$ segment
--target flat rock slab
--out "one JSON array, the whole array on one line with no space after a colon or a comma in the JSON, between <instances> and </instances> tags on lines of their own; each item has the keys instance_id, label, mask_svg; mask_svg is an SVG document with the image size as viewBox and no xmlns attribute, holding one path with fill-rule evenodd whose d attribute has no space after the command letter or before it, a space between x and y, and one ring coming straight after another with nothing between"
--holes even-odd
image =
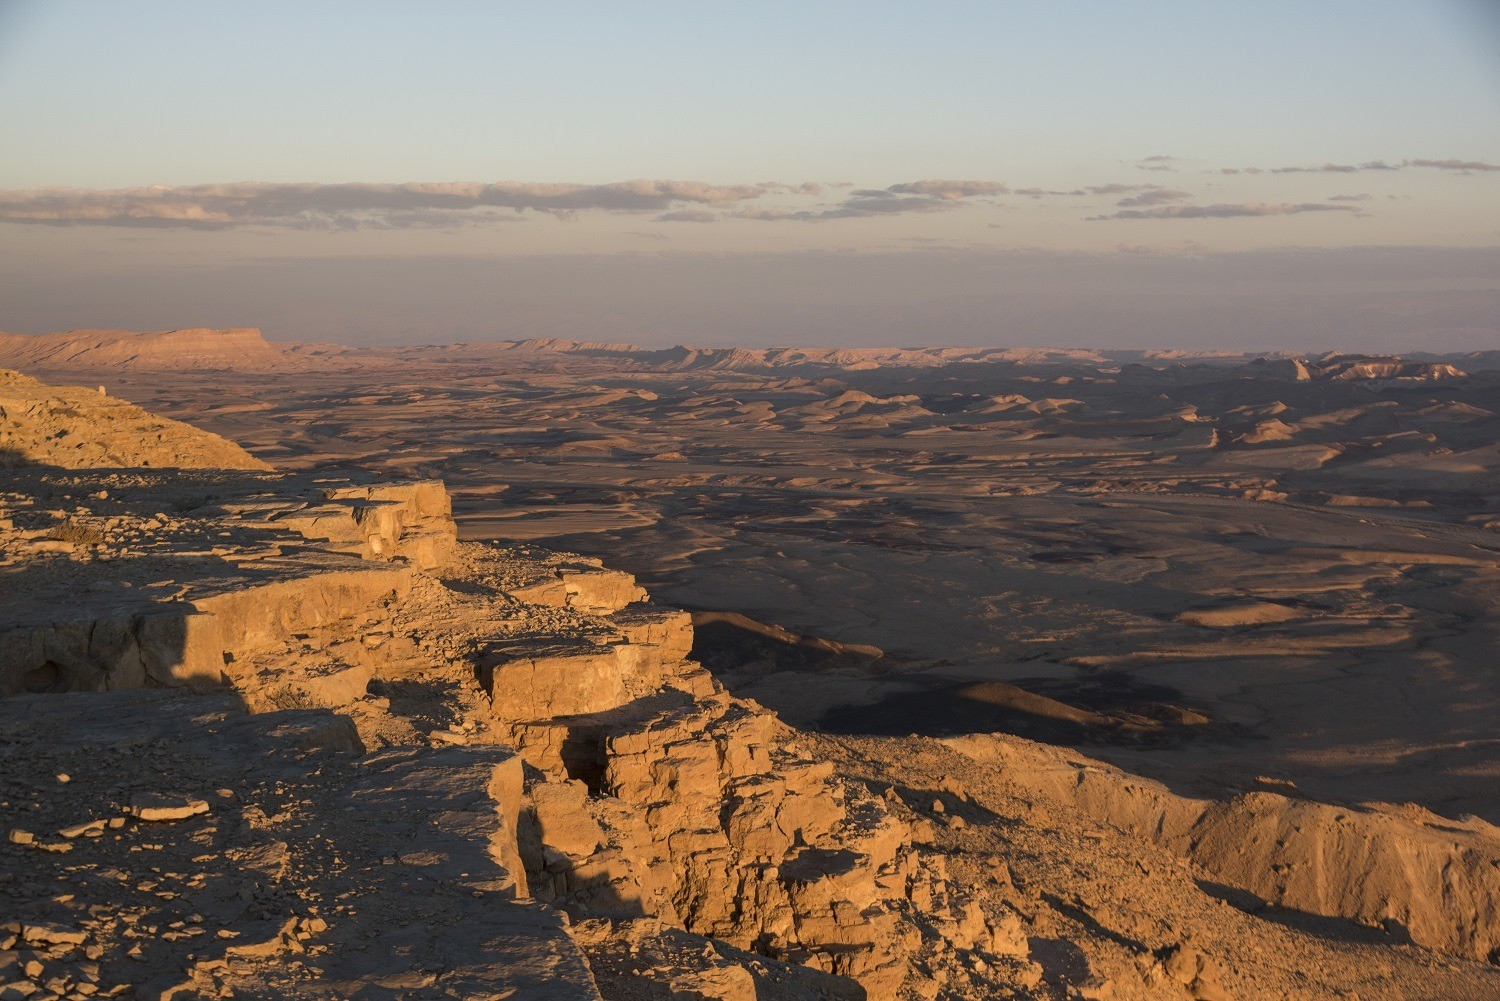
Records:
<instances>
[{"instance_id":1,"label":"flat rock slab","mask_svg":"<svg viewBox=\"0 0 1500 1001\"><path fill-rule=\"evenodd\" d=\"M427 997L598 998L587 964L558 912L525 900L525 877L513 848L521 793L521 761L503 746L409 748L366 756L349 719L320 709L248 715L232 693L136 691L14 697L0 703L0 829L36 834L0 845L0 911L16 923L17 976L36 984L92 985L95 995L135 997ZM42 850L68 826L85 826L66 853Z\"/></svg>"}]
</instances>

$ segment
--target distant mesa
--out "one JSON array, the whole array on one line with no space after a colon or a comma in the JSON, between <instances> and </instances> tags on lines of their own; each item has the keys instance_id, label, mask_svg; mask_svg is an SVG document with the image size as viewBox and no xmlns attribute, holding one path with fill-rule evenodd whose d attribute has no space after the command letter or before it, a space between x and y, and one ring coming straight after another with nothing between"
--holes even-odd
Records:
<instances>
[{"instance_id":1,"label":"distant mesa","mask_svg":"<svg viewBox=\"0 0 1500 1001\"><path fill-rule=\"evenodd\" d=\"M282 347L267 341L257 328L208 329L191 328L142 333L119 330L81 330L38 335L0 334L0 366L23 369L88 368L167 370L273 370L304 367L302 361Z\"/></svg>"}]
</instances>

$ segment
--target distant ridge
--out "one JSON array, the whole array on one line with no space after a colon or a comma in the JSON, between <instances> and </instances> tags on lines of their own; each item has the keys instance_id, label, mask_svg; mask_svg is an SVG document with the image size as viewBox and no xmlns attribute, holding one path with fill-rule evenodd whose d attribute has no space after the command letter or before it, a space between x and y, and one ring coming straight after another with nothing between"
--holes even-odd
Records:
<instances>
[{"instance_id":1,"label":"distant ridge","mask_svg":"<svg viewBox=\"0 0 1500 1001\"><path fill-rule=\"evenodd\" d=\"M612 371L784 373L817 378L842 372L980 366L1117 366L1135 378L1171 379L1191 368L1213 367L1258 378L1289 381L1392 382L1412 383L1464 378L1467 373L1500 367L1500 351L1444 355L1416 352L1409 356L1324 353L1010 347L925 346L921 347L704 347L685 344L656 349L629 343L546 338L373 347L304 342L267 342L258 328L189 328L141 333L119 330L80 330L38 335L0 334L0 366L63 373L103 372L113 370L278 372L437 364L495 366L514 371Z\"/></svg>"},{"instance_id":2,"label":"distant ridge","mask_svg":"<svg viewBox=\"0 0 1500 1001\"><path fill-rule=\"evenodd\" d=\"M257 328L192 328L142 333L119 330L80 330L39 335L0 334L0 366L19 368L91 368L171 370L272 370L303 367L282 348L266 341Z\"/></svg>"}]
</instances>

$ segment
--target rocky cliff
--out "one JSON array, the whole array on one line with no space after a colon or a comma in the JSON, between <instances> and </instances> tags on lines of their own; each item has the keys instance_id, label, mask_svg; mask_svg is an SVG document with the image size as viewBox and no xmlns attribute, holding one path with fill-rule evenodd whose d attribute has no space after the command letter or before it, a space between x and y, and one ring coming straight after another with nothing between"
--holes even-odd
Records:
<instances>
[{"instance_id":1,"label":"rocky cliff","mask_svg":"<svg viewBox=\"0 0 1500 1001\"><path fill-rule=\"evenodd\" d=\"M353 996L379 990L410 996L597 996L590 956L610 967L613 997L628 983L677 984L685 996L896 997L919 964L958 985L973 977L977 959L1027 973L1027 945L1016 916L962 892L880 794L841 778L766 709L731 696L693 660L690 616L652 603L630 576L565 553L457 542L446 493L438 482L360 483L262 472L230 445L204 452L202 435L164 421L140 446L151 467L117 468L140 413L106 400L39 392L39 383L9 380L32 404L9 433L25 463L7 472L0 514L0 710L9 788L46 790L5 804L9 858L26 875L0 886L18 917L4 949L25 949L28 983L146 996ZM72 449L62 469L54 429L110 446ZM233 464L251 468L166 468L159 452L177 442L188 465ZM65 900L43 891L50 879L80 884ZM630 973L629 956L658 955L651 969ZM153 852L149 878L130 863L137 852Z\"/></svg>"}]
</instances>

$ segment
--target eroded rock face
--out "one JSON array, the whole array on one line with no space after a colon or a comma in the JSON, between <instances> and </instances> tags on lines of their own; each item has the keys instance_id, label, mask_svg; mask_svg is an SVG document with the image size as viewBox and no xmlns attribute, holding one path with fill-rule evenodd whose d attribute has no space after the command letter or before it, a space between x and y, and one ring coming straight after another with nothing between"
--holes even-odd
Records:
<instances>
[{"instance_id":1,"label":"eroded rock face","mask_svg":"<svg viewBox=\"0 0 1500 1001\"><path fill-rule=\"evenodd\" d=\"M291 832L327 848L306 856L281 846L274 880L301 864L331 868L308 883L322 900L338 885L342 907L269 914L249 945L239 911L222 915L223 946L183 960L168 949L150 989L242 995L286 990L332 997L363 989L428 990L423 969L446 964L443 985L537 985L556 975L560 989L591 997L587 970L559 915L593 922L589 948L611 963L622 936L677 963L665 980L680 996L751 997L763 982L790 996L894 997L924 954L1023 954L1026 945L949 884L940 861L926 857L883 799L807 756L795 733L758 705L731 697L689 654L693 641L690 615L654 604L631 576L567 554L457 542L448 495L440 483L370 484L237 470L64 470L31 464L8 474L0 517L0 695L0 726L25 766L96 744L161 746L175 782L120 792L87 779L74 786L80 814L15 829L13 853L126 845L145 831L199 832L219 846L202 861L250 858L259 842L224 841L227 802L247 788L307 788L299 807L252 820L236 806L235 830ZM491 902L500 918L480 920L469 909L375 930L361 914L401 905L417 879L435 893ZM680 946L695 940L761 959L754 972L709 950L685 963ZM356 868L371 899L365 906L341 875Z\"/></svg>"},{"instance_id":2,"label":"eroded rock face","mask_svg":"<svg viewBox=\"0 0 1500 1001\"><path fill-rule=\"evenodd\" d=\"M691 646L690 617L644 604L628 576L601 570L563 572L571 587L560 601L593 613L602 630L567 644L545 627L500 644L480 644L477 661L492 721L542 775L530 782L533 811L522 844L535 894L582 918L651 918L737 946L854 979L873 997L894 997L923 949L941 948L1014 955L1026 953L1001 915L987 916L948 883L940 863L913 847L912 831L877 796L836 778L830 765L808 759L793 731L756 704L733 698L685 654Z\"/></svg>"},{"instance_id":3,"label":"eroded rock face","mask_svg":"<svg viewBox=\"0 0 1500 1001\"><path fill-rule=\"evenodd\" d=\"M378 665L400 656L404 646L391 635L391 616L411 590L413 572L435 567L454 551L455 539L448 499L440 483L329 486L304 479L222 473L112 473L85 480L42 467L14 471L1 528L8 606L0 628L0 693L113 690L162 685L233 683L252 699L340 706L361 695Z\"/></svg>"},{"instance_id":4,"label":"eroded rock face","mask_svg":"<svg viewBox=\"0 0 1500 1001\"><path fill-rule=\"evenodd\" d=\"M1009 784L1121 828L1140 833L1202 866L1215 880L1249 893L1261 902L1328 917L1348 918L1437 950L1482 961L1492 958L1500 946L1500 840L1494 827L1475 817L1447 820L1415 807L1370 804L1354 807L1315 802L1267 790L1250 791L1220 801L1173 794L1165 785L1127 774L1065 750L1041 747L1004 735L976 735L946 741L951 747L980 761L1001 765Z\"/></svg>"}]
</instances>

